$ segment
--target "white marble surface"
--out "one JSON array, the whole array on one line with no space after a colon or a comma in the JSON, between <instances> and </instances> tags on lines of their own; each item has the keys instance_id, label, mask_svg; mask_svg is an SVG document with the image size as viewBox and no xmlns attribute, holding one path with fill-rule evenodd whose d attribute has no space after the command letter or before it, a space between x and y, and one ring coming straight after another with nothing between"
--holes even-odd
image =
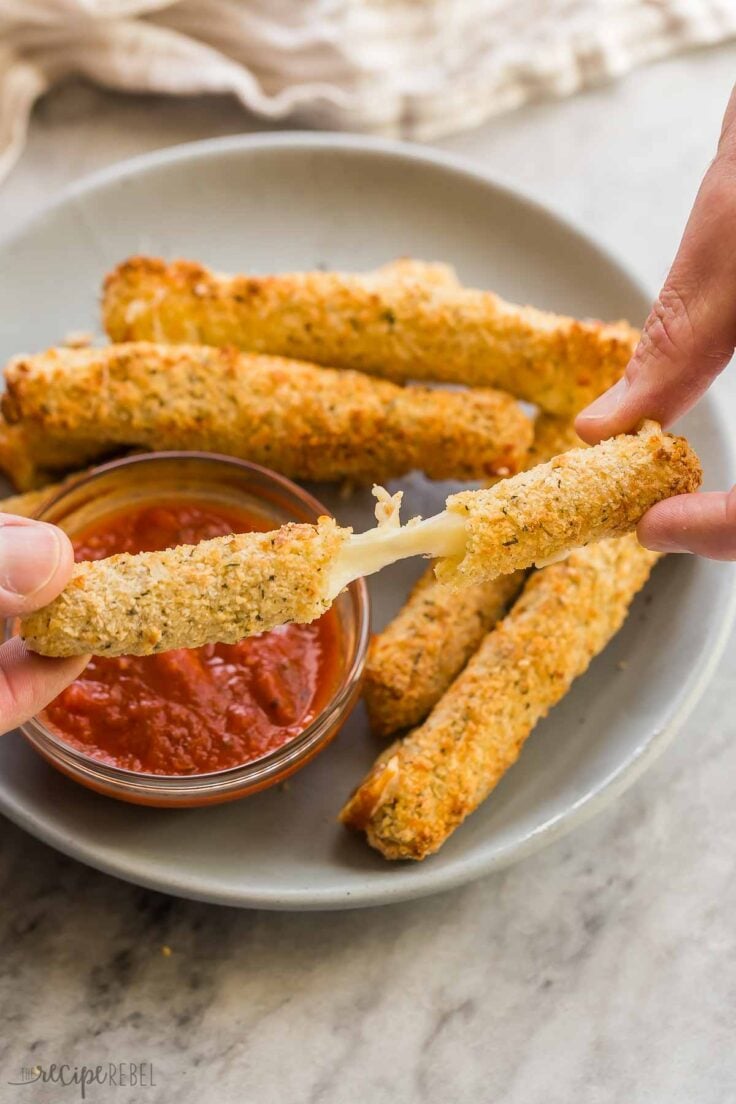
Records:
<instances>
[{"instance_id":1,"label":"white marble surface","mask_svg":"<svg viewBox=\"0 0 736 1104\"><path fill-rule=\"evenodd\" d=\"M736 1053L733 1042L736 977L736 740L733 700L736 649L733 644L708 693L671 748L638 784L593 823L520 865L449 895L409 905L355 913L294 915L239 912L176 900L120 883L61 857L3 820L0 830L0 1101L60 1102L79 1099L76 1088L9 1087L24 1065L153 1061L156 1088L88 1090L92 1103L267 1104L422 1102L541 1104L727 1104L736 1099ZM711 154L736 64L736 45L664 63L576 100L530 108L443 143L583 222L655 286L667 267L700 175ZM176 103L106 96L72 86L37 112L24 162L0 190L0 233L31 212L72 178L124 156L194 138L254 128L226 101ZM723 401L733 404L734 384L724 383Z\"/></svg>"}]
</instances>

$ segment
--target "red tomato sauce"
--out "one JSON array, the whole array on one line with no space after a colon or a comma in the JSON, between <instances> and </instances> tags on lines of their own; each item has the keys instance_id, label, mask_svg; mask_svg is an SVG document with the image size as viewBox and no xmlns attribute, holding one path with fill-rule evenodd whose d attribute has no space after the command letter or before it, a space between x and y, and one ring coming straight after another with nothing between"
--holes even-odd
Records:
<instances>
[{"instance_id":1,"label":"red tomato sauce","mask_svg":"<svg viewBox=\"0 0 736 1104\"><path fill-rule=\"evenodd\" d=\"M144 773L180 775L200 774L245 764L276 750L302 732L326 706L338 681L340 641L337 615L332 610L310 625L287 625L231 645L218 644L142 657L93 658L81 676L48 706L42 717L71 746L111 765ZM76 560L98 559L120 552L152 551L232 533L273 528L266 520L240 509L189 500L174 500L156 505L145 505L112 515L81 533L74 541Z\"/></svg>"}]
</instances>

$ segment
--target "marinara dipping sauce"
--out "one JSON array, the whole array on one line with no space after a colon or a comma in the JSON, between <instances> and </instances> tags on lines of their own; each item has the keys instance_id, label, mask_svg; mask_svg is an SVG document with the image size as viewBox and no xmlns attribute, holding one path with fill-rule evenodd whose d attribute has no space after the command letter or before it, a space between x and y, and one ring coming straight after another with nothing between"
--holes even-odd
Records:
<instances>
[{"instance_id":1,"label":"marinara dipping sauce","mask_svg":"<svg viewBox=\"0 0 736 1104\"><path fill-rule=\"evenodd\" d=\"M281 747L305 730L331 699L340 676L340 627L334 608L310 625L287 625L231 645L217 644L141 657L93 658L81 676L49 705L40 718L70 746L108 765L147 774L197 775L250 763ZM77 560L99 559L120 552L154 551L237 532L272 529L267 519L233 505L194 499L173 498L131 506L100 519L80 531L73 540Z\"/></svg>"}]
</instances>

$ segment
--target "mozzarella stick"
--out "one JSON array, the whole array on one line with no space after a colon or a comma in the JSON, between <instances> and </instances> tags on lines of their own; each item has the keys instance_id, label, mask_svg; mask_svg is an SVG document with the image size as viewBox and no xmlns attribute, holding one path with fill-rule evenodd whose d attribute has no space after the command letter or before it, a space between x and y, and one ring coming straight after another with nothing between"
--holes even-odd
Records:
<instances>
[{"instance_id":1,"label":"mozzarella stick","mask_svg":"<svg viewBox=\"0 0 736 1104\"><path fill-rule=\"evenodd\" d=\"M363 694L372 731L382 738L420 723L442 696L491 628L500 619L523 585L525 573L520 571L489 581L455 590L439 582L431 565L414 587L402 609L383 631L372 638L364 672ZM535 423L533 444L525 465L530 468L582 443L569 420L542 414Z\"/></svg>"},{"instance_id":2,"label":"mozzarella stick","mask_svg":"<svg viewBox=\"0 0 736 1104\"><path fill-rule=\"evenodd\" d=\"M433 479L471 479L517 471L532 439L532 423L512 397L492 390L455 391L400 386L353 372L341 372L292 361L203 346L160 346L149 343L78 349L58 348L33 356L14 358L6 368L7 391L2 402L7 421L18 423L47 440L65 442L67 448L95 437L103 447L134 445L159 449L199 449L224 453L263 464L294 478L361 482L394 478L419 468Z\"/></svg>"},{"instance_id":3,"label":"mozzarella stick","mask_svg":"<svg viewBox=\"0 0 736 1104\"><path fill-rule=\"evenodd\" d=\"M571 419L542 414L535 421L533 430L534 434L532 445L525 462L525 470L529 470L539 464L544 463L574 448L580 449L585 447L584 443L577 434Z\"/></svg>"},{"instance_id":4,"label":"mozzarella stick","mask_svg":"<svg viewBox=\"0 0 736 1104\"><path fill-rule=\"evenodd\" d=\"M271 276L221 275L192 262L133 257L109 273L103 289L103 323L113 341L147 340L237 346L247 351L283 355L334 367L357 369L397 381L430 380L502 388L557 415L571 416L619 379L636 345L639 333L627 324L584 321L511 304L490 292L453 286L448 280L407 280L331 272L312 272Z\"/></svg>"},{"instance_id":5,"label":"mozzarella stick","mask_svg":"<svg viewBox=\"0 0 736 1104\"><path fill-rule=\"evenodd\" d=\"M101 448L99 442L78 440L69 442L63 438L52 439L50 435L34 432L31 428L20 425L9 425L0 418L0 469L10 480L16 490L23 491L35 490L51 482L58 474L79 468L104 454L108 450Z\"/></svg>"},{"instance_id":6,"label":"mozzarella stick","mask_svg":"<svg viewBox=\"0 0 736 1104\"><path fill-rule=\"evenodd\" d=\"M488 488L449 496L444 513L399 528L397 515L391 524L353 537L343 550L330 579L336 592L357 576L369 574L397 560L416 554L436 557L435 576L455 589L487 582L496 577L561 559L575 548L633 530L644 513L659 500L698 489L703 475L698 458L686 440L663 432L656 423L647 420L636 435L623 434L591 448L574 449Z\"/></svg>"},{"instance_id":7,"label":"mozzarella stick","mask_svg":"<svg viewBox=\"0 0 736 1104\"><path fill-rule=\"evenodd\" d=\"M364 675L363 694L372 733L384 739L398 731L420 723L439 700L476 649L485 635L502 616L523 585L525 572L517 572L480 584L455 591L437 581L431 566L417 582L404 605L392 622L371 640Z\"/></svg>"},{"instance_id":8,"label":"mozzarella stick","mask_svg":"<svg viewBox=\"0 0 736 1104\"><path fill-rule=\"evenodd\" d=\"M423 725L386 750L342 810L339 818L348 826L365 833L369 844L389 859L422 859L437 851L463 820L481 804L516 760L536 723L559 701L623 624L630 604L647 579L659 554L642 549L633 534L576 551L566 562L549 567L533 575L508 615L488 636Z\"/></svg>"},{"instance_id":9,"label":"mozzarella stick","mask_svg":"<svg viewBox=\"0 0 736 1104\"><path fill-rule=\"evenodd\" d=\"M462 520L464 540L460 554L440 561L435 569L438 579L460 587L535 564L539 566L565 555L572 549L631 531L646 511L661 499L697 490L703 477L699 459L685 439L664 433L656 423L649 421L634 435L620 435L591 448L574 449L488 489L452 495L447 501L447 512L453 519Z\"/></svg>"},{"instance_id":10,"label":"mozzarella stick","mask_svg":"<svg viewBox=\"0 0 736 1104\"><path fill-rule=\"evenodd\" d=\"M347 529L335 530L328 549L324 542L325 527L287 526L270 535L250 534L161 553L114 557L79 566L70 583L56 600L24 622L23 633L32 649L46 655L101 654L133 654L232 639L233 630L244 636L289 620L311 620L324 610L351 581L413 554L440 557L437 573L449 576L459 586L529 567L544 557L559 556L592 541L631 530L648 507L666 496L697 488L700 476L698 459L683 439L664 434L654 423L647 423L637 436L623 436L578 453L588 461L564 464L578 449L488 490L459 495L464 505L460 512L449 510L425 521L399 526L400 492L393 496L376 487L378 528L355 536ZM507 488L539 472L543 472L524 506ZM511 560L504 542L508 520L519 526L523 521L523 539L516 542ZM297 600L307 584L313 605L297 602L296 611L288 605L289 578ZM326 553L318 562L318 579L311 568L314 542ZM495 508L488 496L496 491L508 509ZM490 534L483 534L482 509L487 510ZM243 558L229 557L243 540ZM269 555L257 556L260 539ZM207 570L191 571L204 558ZM472 507L474 493L482 505ZM248 555L253 557L252 580ZM108 615L107 597L114 613Z\"/></svg>"},{"instance_id":11,"label":"mozzarella stick","mask_svg":"<svg viewBox=\"0 0 736 1104\"><path fill-rule=\"evenodd\" d=\"M51 482L55 475L102 457L99 442L71 446L64 440L51 442L37 434L29 437L20 426L10 427L0 422L0 470L10 479L17 490L27 492ZM401 257L382 266L365 277L379 282L394 281L422 283L436 287L458 287L460 282L453 267L440 262L426 262L406 257ZM90 345L87 340L77 342L66 340L65 345ZM28 508L20 499L17 505L20 511Z\"/></svg>"},{"instance_id":12,"label":"mozzarella stick","mask_svg":"<svg viewBox=\"0 0 736 1104\"><path fill-rule=\"evenodd\" d=\"M31 650L47 655L145 655L182 647L193 648L212 642L232 643L289 622L311 622L330 606L325 580L342 544L348 539L349 530L339 528L332 519L322 518L316 526L292 523L270 533L256 532L220 537L163 551L115 555L106 559L77 563L70 583L51 604L21 620L20 633Z\"/></svg>"}]
</instances>

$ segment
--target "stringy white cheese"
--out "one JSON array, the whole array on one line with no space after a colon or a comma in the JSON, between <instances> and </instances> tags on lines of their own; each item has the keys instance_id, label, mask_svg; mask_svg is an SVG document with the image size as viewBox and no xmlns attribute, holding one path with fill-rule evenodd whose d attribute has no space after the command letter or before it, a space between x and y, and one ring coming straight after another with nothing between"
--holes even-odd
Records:
<instances>
[{"instance_id":1,"label":"stringy white cheese","mask_svg":"<svg viewBox=\"0 0 736 1104\"><path fill-rule=\"evenodd\" d=\"M327 596L331 601L354 579L371 574L396 561L417 555L433 557L462 557L466 543L466 523L458 514L445 511L427 520L412 519L403 527L400 522L400 510L403 493L399 491L392 497L383 487L375 486L373 492L377 500L376 510L377 527L364 533L351 535L342 547L329 575L327 586Z\"/></svg>"}]
</instances>

